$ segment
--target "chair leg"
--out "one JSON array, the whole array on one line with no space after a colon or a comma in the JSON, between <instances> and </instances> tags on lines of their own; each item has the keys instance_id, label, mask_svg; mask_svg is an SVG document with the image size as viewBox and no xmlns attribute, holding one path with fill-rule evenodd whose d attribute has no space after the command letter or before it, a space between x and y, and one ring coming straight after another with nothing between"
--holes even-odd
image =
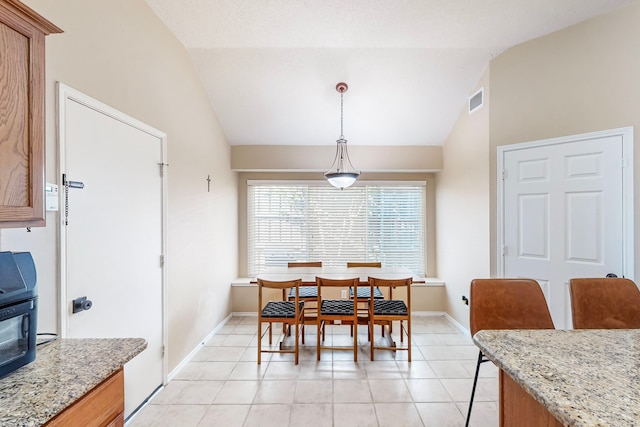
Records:
<instances>
[{"instance_id":1,"label":"chair leg","mask_svg":"<svg viewBox=\"0 0 640 427\"><path fill-rule=\"evenodd\" d=\"M407 323L407 327L406 331L407 335L408 357L408 362L411 362L412 352L411 328L411 319L408 319ZM401 327L401 331L402 333L402 329Z\"/></svg>"},{"instance_id":2,"label":"chair leg","mask_svg":"<svg viewBox=\"0 0 640 427\"><path fill-rule=\"evenodd\" d=\"M298 365L299 361L299 325L296 321L295 324L295 345L294 343L295 349L295 365Z\"/></svg>"},{"instance_id":3,"label":"chair leg","mask_svg":"<svg viewBox=\"0 0 640 427\"><path fill-rule=\"evenodd\" d=\"M369 321L369 325L368 329L369 329L368 333L370 338L370 360L374 362L374 354L375 342L374 337L375 339L374 332L375 326L374 319L370 317Z\"/></svg>"},{"instance_id":4,"label":"chair leg","mask_svg":"<svg viewBox=\"0 0 640 427\"><path fill-rule=\"evenodd\" d=\"M352 328L353 332L353 336L354 356L354 362L357 362L358 344L357 345L358 340L357 329L357 319L355 319ZM354 311L355 309L355 303L354 305Z\"/></svg>"},{"instance_id":5,"label":"chair leg","mask_svg":"<svg viewBox=\"0 0 640 427\"><path fill-rule=\"evenodd\" d=\"M479 353L477 363L474 380L472 388L471 398L470 399L467 417L465 425L465 427L468 427L469 425L473 402L479 373L481 363L483 362L483 354L480 350Z\"/></svg>"},{"instance_id":6,"label":"chair leg","mask_svg":"<svg viewBox=\"0 0 640 427\"><path fill-rule=\"evenodd\" d=\"M322 322L318 319L317 332L317 361L320 361L321 357L321 328L323 328Z\"/></svg>"},{"instance_id":7,"label":"chair leg","mask_svg":"<svg viewBox=\"0 0 640 427\"><path fill-rule=\"evenodd\" d=\"M262 323L260 318L258 318L258 347L257 360L257 364L260 365L261 363L261 342L262 334L261 327Z\"/></svg>"}]
</instances>

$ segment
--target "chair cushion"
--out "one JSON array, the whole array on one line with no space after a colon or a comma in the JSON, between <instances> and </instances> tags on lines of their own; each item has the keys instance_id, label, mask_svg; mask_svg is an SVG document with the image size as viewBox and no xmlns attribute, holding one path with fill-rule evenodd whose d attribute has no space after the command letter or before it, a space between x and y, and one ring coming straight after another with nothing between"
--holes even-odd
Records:
<instances>
[{"instance_id":1,"label":"chair cushion","mask_svg":"<svg viewBox=\"0 0 640 427\"><path fill-rule=\"evenodd\" d=\"M353 300L323 300L321 306L321 315L354 315L354 307Z\"/></svg>"},{"instance_id":2,"label":"chair cushion","mask_svg":"<svg viewBox=\"0 0 640 427\"><path fill-rule=\"evenodd\" d=\"M262 311L262 318L295 318L295 302L283 301L271 301L267 303ZM299 311L302 311L303 307L303 302L299 302Z\"/></svg>"},{"instance_id":3,"label":"chair cushion","mask_svg":"<svg viewBox=\"0 0 640 427\"><path fill-rule=\"evenodd\" d=\"M359 287L358 290L358 298L361 299L369 299L370 297L370 288L368 287ZM383 294L382 293L378 287L374 288L374 299L380 299L384 298ZM354 293L352 287L349 288L350 298L353 298Z\"/></svg>"},{"instance_id":4,"label":"chair cushion","mask_svg":"<svg viewBox=\"0 0 640 427\"><path fill-rule=\"evenodd\" d=\"M316 298L317 298L317 287L315 286L303 286L299 287L299 298L303 299ZM295 299L295 288L291 288L289 294L289 298L291 299Z\"/></svg>"},{"instance_id":5,"label":"chair cushion","mask_svg":"<svg viewBox=\"0 0 640 427\"><path fill-rule=\"evenodd\" d=\"M404 301L400 300L374 300L374 315L396 315L400 316L408 314L408 309Z\"/></svg>"}]
</instances>

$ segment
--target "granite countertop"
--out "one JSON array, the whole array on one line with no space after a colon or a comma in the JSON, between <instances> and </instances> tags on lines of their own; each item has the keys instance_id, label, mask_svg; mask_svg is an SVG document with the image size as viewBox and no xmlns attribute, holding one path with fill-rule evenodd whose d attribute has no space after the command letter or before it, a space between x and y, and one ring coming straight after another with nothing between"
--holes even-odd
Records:
<instances>
[{"instance_id":1,"label":"granite countertop","mask_svg":"<svg viewBox=\"0 0 640 427\"><path fill-rule=\"evenodd\" d=\"M506 330L502 331L487 330L476 333L473 339L483 353L542 405L559 421L568 426L610 426L614 427L640 426L640 330Z\"/></svg>"},{"instance_id":2,"label":"granite countertop","mask_svg":"<svg viewBox=\"0 0 640 427\"><path fill-rule=\"evenodd\" d=\"M144 350L148 344L141 338L129 339L60 339L37 347L35 361L0 379L0 427L33 426L41 425L63 410L118 370L128 361Z\"/></svg>"}]
</instances>

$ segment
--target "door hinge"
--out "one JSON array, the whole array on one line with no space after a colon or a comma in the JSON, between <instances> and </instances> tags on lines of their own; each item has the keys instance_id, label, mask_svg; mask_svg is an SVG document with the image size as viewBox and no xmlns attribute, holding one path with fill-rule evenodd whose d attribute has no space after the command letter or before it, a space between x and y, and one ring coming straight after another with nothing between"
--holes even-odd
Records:
<instances>
[{"instance_id":1,"label":"door hinge","mask_svg":"<svg viewBox=\"0 0 640 427\"><path fill-rule=\"evenodd\" d=\"M160 175L161 177L164 176L164 169L165 165L167 167L170 165L167 163L158 163L160 170Z\"/></svg>"},{"instance_id":2,"label":"door hinge","mask_svg":"<svg viewBox=\"0 0 640 427\"><path fill-rule=\"evenodd\" d=\"M165 355L165 348L164 344L161 348L161 356L164 357Z\"/></svg>"},{"instance_id":3,"label":"door hinge","mask_svg":"<svg viewBox=\"0 0 640 427\"><path fill-rule=\"evenodd\" d=\"M505 180L506 172L504 169L501 172L501 180L503 181Z\"/></svg>"},{"instance_id":4,"label":"door hinge","mask_svg":"<svg viewBox=\"0 0 640 427\"><path fill-rule=\"evenodd\" d=\"M507 252L507 247L504 245L502 245L501 251L501 255L504 256L506 256Z\"/></svg>"},{"instance_id":5,"label":"door hinge","mask_svg":"<svg viewBox=\"0 0 640 427\"><path fill-rule=\"evenodd\" d=\"M160 266L163 267L165 266L165 257L164 255L160 255Z\"/></svg>"}]
</instances>

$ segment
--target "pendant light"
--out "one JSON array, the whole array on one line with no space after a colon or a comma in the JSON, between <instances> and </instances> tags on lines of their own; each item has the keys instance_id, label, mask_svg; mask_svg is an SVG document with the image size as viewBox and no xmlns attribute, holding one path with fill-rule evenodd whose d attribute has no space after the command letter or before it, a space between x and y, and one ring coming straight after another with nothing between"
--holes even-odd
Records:
<instances>
[{"instance_id":1,"label":"pendant light","mask_svg":"<svg viewBox=\"0 0 640 427\"><path fill-rule=\"evenodd\" d=\"M337 188L342 189L346 188L354 184L360 174L353 166L350 161L347 151L347 141L344 137L343 132L343 95L348 89L348 84L341 82L336 85L336 89L340 94L340 105L341 109L340 122L340 136L337 142L336 156L330 168L324 175L330 184Z\"/></svg>"}]
</instances>

